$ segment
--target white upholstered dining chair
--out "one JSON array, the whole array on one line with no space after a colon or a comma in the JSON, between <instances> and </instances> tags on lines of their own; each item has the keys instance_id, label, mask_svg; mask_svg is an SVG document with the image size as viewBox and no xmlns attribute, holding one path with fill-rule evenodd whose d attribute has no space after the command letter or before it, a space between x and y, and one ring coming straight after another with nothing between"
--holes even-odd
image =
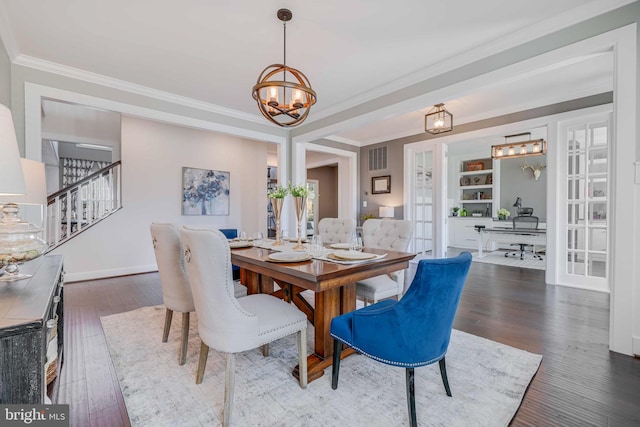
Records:
<instances>
[{"instance_id":1,"label":"white upholstered dining chair","mask_svg":"<svg viewBox=\"0 0 640 427\"><path fill-rule=\"evenodd\" d=\"M182 325L181 344L179 354L179 365L183 365L186 360L186 356L188 340L190 315L195 309L188 276L184 264L183 252L178 229L173 224L165 223L152 223L150 229L162 290L164 304L166 308L165 321L162 342L167 342L174 311L182 313Z\"/></svg>"},{"instance_id":2,"label":"white upholstered dining chair","mask_svg":"<svg viewBox=\"0 0 640 427\"><path fill-rule=\"evenodd\" d=\"M231 269L231 259L228 241L222 233L217 230L182 227L180 234L185 254L185 263L192 287L198 321L198 328L201 341L200 357L196 377L196 384L202 382L210 346L218 351L226 353L225 383L223 425L227 427L230 423L234 392L235 353L254 349L296 332L299 360L299 381L301 389L307 387L307 365L306 342L307 316L293 305L273 296L265 294L254 294L239 298L235 298Z\"/></svg>"},{"instance_id":3,"label":"white upholstered dining chair","mask_svg":"<svg viewBox=\"0 0 640 427\"><path fill-rule=\"evenodd\" d=\"M356 230L355 222L353 219L343 218L322 218L318 224L317 234L321 236L323 243L349 243L351 237Z\"/></svg>"},{"instance_id":4,"label":"white upholstered dining chair","mask_svg":"<svg viewBox=\"0 0 640 427\"><path fill-rule=\"evenodd\" d=\"M364 222L362 232L363 242L364 248L374 248L406 252L409 245L413 230L412 221L387 219L369 219ZM363 280L357 282L356 291L356 297L367 303L374 303L382 299L402 296L404 289L404 270L390 273Z\"/></svg>"}]
</instances>

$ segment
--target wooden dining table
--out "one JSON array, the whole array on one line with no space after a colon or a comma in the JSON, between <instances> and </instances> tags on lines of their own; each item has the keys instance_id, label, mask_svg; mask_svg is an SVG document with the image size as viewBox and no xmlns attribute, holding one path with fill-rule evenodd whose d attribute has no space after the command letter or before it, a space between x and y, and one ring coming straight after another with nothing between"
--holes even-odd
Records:
<instances>
[{"instance_id":1,"label":"wooden dining table","mask_svg":"<svg viewBox=\"0 0 640 427\"><path fill-rule=\"evenodd\" d=\"M308 356L308 383L324 375L324 369L332 364L333 346L330 330L331 320L338 315L356 310L356 282L365 279L407 268L410 260L414 258L416 254L386 250L363 248L364 253L387 254L385 257L364 263L344 264L316 259L293 263L271 262L268 257L272 250L255 247L231 249L231 263L241 268L241 282L247 286L248 294L263 293L271 294L296 305L305 314L315 328L313 353ZM314 291L315 304L311 305L300 293L307 290ZM354 353L351 349L345 349L342 353L342 359ZM292 374L297 378L299 377L297 365ZM275 284L279 287L276 291Z\"/></svg>"}]
</instances>

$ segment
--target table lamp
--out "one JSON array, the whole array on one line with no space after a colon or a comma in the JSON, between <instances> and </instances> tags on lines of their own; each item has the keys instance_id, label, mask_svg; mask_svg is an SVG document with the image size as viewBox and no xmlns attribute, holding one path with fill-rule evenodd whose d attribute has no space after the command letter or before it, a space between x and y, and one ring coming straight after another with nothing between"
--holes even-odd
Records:
<instances>
[{"instance_id":1,"label":"table lamp","mask_svg":"<svg viewBox=\"0 0 640 427\"><path fill-rule=\"evenodd\" d=\"M384 219L393 218L395 217L394 208L395 207L390 207L382 206L380 207L379 208L379 217Z\"/></svg>"},{"instance_id":2,"label":"table lamp","mask_svg":"<svg viewBox=\"0 0 640 427\"><path fill-rule=\"evenodd\" d=\"M12 281L30 277L29 275L19 274L18 264L39 257L47 247L46 243L39 237L42 229L22 220L18 215L19 209L18 204L46 204L46 190L44 164L36 161L20 158L12 119L10 111L4 106L0 104L0 149L2 153L0 157L0 205L2 205L2 218L0 218L0 266L4 266L4 272L0 277L0 282Z\"/></svg>"}]
</instances>

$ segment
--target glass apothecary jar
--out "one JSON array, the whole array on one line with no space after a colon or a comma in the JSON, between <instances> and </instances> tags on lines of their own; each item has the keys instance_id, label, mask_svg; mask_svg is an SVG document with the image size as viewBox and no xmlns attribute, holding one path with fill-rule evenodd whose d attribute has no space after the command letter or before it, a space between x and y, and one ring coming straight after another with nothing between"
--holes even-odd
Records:
<instances>
[{"instance_id":1,"label":"glass apothecary jar","mask_svg":"<svg viewBox=\"0 0 640 427\"><path fill-rule=\"evenodd\" d=\"M39 257L43 254L47 247L47 243L41 237L43 229L32 224L22 220L18 216L18 207L14 204L10 203L4 205L2 210L3 216L0 220L0 266L4 266L4 274L0 277L0 281L11 281L18 280L30 277L29 275L19 273L19 264L26 262Z\"/></svg>"}]
</instances>

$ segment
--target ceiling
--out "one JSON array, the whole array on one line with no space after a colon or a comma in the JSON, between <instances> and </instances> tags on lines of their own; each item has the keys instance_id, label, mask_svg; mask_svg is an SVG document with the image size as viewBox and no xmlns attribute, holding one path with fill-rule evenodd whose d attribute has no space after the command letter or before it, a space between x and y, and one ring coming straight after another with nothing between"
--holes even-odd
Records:
<instances>
[{"instance_id":1,"label":"ceiling","mask_svg":"<svg viewBox=\"0 0 640 427\"><path fill-rule=\"evenodd\" d=\"M193 101L227 115L264 123L251 96L251 89L262 69L283 59L283 28L275 13L282 6L292 10L293 18L287 25L287 64L305 72L318 96L318 101L303 126L422 80L444 64L459 64L481 52L495 52L586 18L630 2L626 0L540 0L536 1L496 0L475 1L465 0L409 0L399 3L380 0L301 2L278 0L220 2L197 0L112 0L103 2L75 0L3 0L0 4L0 34L13 63L62 71L76 75L90 74L107 77L104 82L118 83L123 82L158 93L169 94L178 100ZM454 115L456 124L611 90L613 82L611 53L590 55L523 75L490 88L441 100ZM398 108L394 113L332 131L327 137L351 144L361 146L424 132L424 116L432 106L427 104L418 110Z\"/></svg>"}]
</instances>

